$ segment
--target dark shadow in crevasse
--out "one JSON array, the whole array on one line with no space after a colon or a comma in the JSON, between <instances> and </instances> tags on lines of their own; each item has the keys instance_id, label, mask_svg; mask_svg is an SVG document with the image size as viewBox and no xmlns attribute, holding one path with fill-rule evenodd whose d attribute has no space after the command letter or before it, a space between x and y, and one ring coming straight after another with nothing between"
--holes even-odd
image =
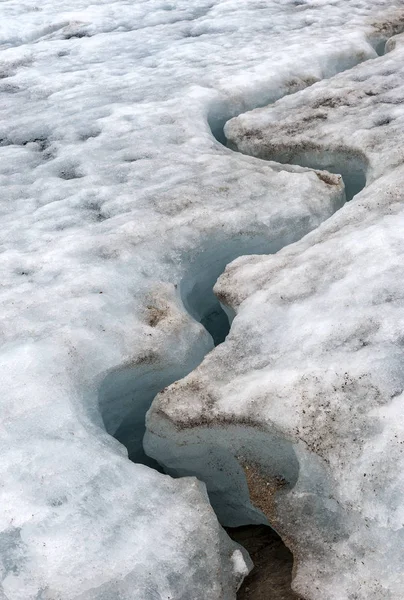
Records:
<instances>
[{"instance_id":1,"label":"dark shadow in crevasse","mask_svg":"<svg viewBox=\"0 0 404 600\"><path fill-rule=\"evenodd\" d=\"M384 56L386 52L386 48L387 38L382 38L378 40L377 40L374 45L375 50L378 56Z\"/></svg>"},{"instance_id":2,"label":"dark shadow in crevasse","mask_svg":"<svg viewBox=\"0 0 404 600\"><path fill-rule=\"evenodd\" d=\"M254 568L244 580L237 594L237 600L299 600L299 597L291 589L293 562L293 555L276 532L271 527L263 525L247 525L239 528L226 528L228 535L247 550L254 564Z\"/></svg>"},{"instance_id":3,"label":"dark shadow in crevasse","mask_svg":"<svg viewBox=\"0 0 404 600\"><path fill-rule=\"evenodd\" d=\"M230 330L230 324L229 319L219 302L218 302L216 307L212 307L207 314L203 315L200 322L211 335L215 346L216 346L224 342Z\"/></svg>"}]
</instances>

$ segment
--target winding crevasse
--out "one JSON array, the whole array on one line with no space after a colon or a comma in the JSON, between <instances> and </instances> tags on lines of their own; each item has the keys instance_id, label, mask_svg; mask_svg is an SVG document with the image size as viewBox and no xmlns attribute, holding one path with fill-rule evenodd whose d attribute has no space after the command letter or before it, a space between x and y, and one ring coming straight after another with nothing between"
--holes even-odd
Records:
<instances>
[{"instance_id":1,"label":"winding crevasse","mask_svg":"<svg viewBox=\"0 0 404 600\"><path fill-rule=\"evenodd\" d=\"M328 165L348 174L351 195L363 188L366 173L369 184L358 197L305 238L274 256L244 256L228 267L215 288L221 301L238 313L226 342L206 357L198 369L157 396L148 415L145 451L161 459L172 473L182 475L193 472L206 481L213 506L224 523L231 525L269 521L282 535L296 557L295 590L309 598L400 598L403 578L398 559L402 545L402 529L398 526L401 510L397 494L395 464L383 464L387 446L398 461L404 434L400 422L403 383L400 332L402 301L396 285L403 252L399 231L402 223L402 159L398 150L404 116L400 103L402 47L398 38L390 54L288 97L267 108L240 115L225 127L226 136L245 154L286 163ZM389 539L397 552L392 576L383 548Z\"/></svg>"},{"instance_id":2,"label":"winding crevasse","mask_svg":"<svg viewBox=\"0 0 404 600\"><path fill-rule=\"evenodd\" d=\"M140 443L143 414L132 430L128 421L135 394L145 412L154 392L195 365L224 353L241 319L239 314L226 341L211 353L212 339L199 321L212 322L214 299L197 308L195 283L209 292L215 278L239 253L272 252L274 262L315 233L341 218L349 208L336 212L344 200L339 178L326 181L308 169L275 164L229 150L213 139L208 120L229 118L336 72L341 64L376 55L369 39L386 35L402 21L401 10L385 0L369 2L339 0L327 6L325 19L319 2L237 2L233 0L130 2L115 0L90 5L80 0L45 0L39 5L10 0L2 3L0 25L0 166L1 254L1 437L0 594L11 600L101 600L119 595L122 600L147 600L170 597L180 600L233 600L239 583L249 569L249 559L226 537L208 501L204 484L193 478L173 479L127 458L127 449L112 436L117 433L133 445L133 456L146 462ZM259 336L248 323L242 346L259 356ZM384 107L378 123L391 119L386 131L394 130L394 111ZM236 378L235 354L220 374ZM258 257L238 258L250 261L248 274L260 269ZM196 310L192 317L183 307L187 300L181 282ZM257 284L244 275L239 274L249 291ZM364 217L362 199L351 218ZM383 173L389 153L383 153L378 169ZM278 456L294 456L284 444ZM369 170L370 182L377 173L372 159ZM231 306L228 289L222 303ZM237 398L246 387L238 385ZM268 313L263 325L272 323Z\"/></svg>"}]
</instances>

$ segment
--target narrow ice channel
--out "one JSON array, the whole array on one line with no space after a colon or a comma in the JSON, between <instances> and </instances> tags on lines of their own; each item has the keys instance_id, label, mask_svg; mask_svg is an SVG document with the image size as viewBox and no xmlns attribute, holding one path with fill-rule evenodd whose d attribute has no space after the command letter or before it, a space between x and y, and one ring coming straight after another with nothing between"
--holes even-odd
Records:
<instances>
[{"instance_id":1,"label":"narrow ice channel","mask_svg":"<svg viewBox=\"0 0 404 600\"><path fill-rule=\"evenodd\" d=\"M178 289L183 307L193 319L201 324L211 336L211 344L197 342L184 363L178 364L166 363L154 364L146 359L143 364L126 368L109 374L103 382L99 391L101 413L105 407L114 405L114 399L125 396L132 405L132 410L121 417L119 426L110 433L127 448L130 459L137 463L141 463L161 471L165 470L155 460L147 456L143 448L143 439L145 431L145 416L155 396L163 389L175 381L183 378L196 368L211 349L224 341L229 332L233 316L230 309L222 306L213 292L214 284L225 268L227 264L242 255L274 253L303 237L298 235L294 238L279 239L274 243L263 237L240 238L207 245L194 255L178 284ZM345 186L346 201L352 200L366 185L366 161L346 150L342 151L320 151L315 148L301 151L292 147L267 156L258 157L285 164L291 164L342 175ZM233 150L226 137L226 122L235 115L210 115L209 122L213 136L222 144ZM378 55L384 54L385 40L381 40L375 48Z\"/></svg>"}]
</instances>

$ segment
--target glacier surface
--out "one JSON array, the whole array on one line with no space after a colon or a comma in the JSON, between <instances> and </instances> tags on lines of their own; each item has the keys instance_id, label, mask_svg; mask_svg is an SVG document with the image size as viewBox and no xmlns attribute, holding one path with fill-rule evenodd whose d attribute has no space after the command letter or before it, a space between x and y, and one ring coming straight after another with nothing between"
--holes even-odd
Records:
<instances>
[{"instance_id":1,"label":"glacier surface","mask_svg":"<svg viewBox=\"0 0 404 600\"><path fill-rule=\"evenodd\" d=\"M402 482L397 476L401 456L398 444L400 399L400 189L400 36L404 23L404 7L384 0L297 0L107 1L91 4L78 0L40 3L8 0L0 7L0 87L1 333L0 598L6 600L207 600L232 599L251 565L247 555L225 535L208 501L204 484L191 477L174 479L155 470L155 458L172 474L197 475L205 481L214 507L222 522L271 522L281 532L297 559L295 587L311 600L326 592L329 598L399 598ZM359 96L350 106L326 107L328 123L308 121L297 133L324 150L329 140L340 170L345 151L359 149L360 161L347 161L346 191L367 181L366 190L346 205L342 178L315 170L333 166L283 153L282 142L296 144L292 128L278 121L311 109L305 104L325 96L322 90L354 87L358 95L367 85L378 90L365 107ZM238 313L226 342L209 352L228 333L212 286L230 261L248 253L227 269L216 289L228 314ZM145 456L142 445L145 415L156 393L192 371L190 388L187 378L157 398L150 413ZM288 95L253 122L265 141L245 134L256 113L245 114ZM276 122L276 148L268 152L265 131ZM260 499L261 468L271 475L264 500ZM227 135L240 152L224 147ZM227 469L218 479L216 466L221 462ZM328 400L327 411L317 403L323 395ZM278 511L277 493L286 498ZM215 341L201 323L210 324Z\"/></svg>"}]
</instances>

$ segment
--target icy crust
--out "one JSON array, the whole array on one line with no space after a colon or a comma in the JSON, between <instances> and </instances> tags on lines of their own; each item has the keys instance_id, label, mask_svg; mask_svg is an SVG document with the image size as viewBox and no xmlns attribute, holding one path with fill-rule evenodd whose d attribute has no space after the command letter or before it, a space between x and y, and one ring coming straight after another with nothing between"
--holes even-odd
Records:
<instances>
[{"instance_id":1,"label":"icy crust","mask_svg":"<svg viewBox=\"0 0 404 600\"><path fill-rule=\"evenodd\" d=\"M322 156L324 148L348 157L347 166L362 164L368 185L357 197L305 238L272 256L244 256L230 264L214 288L220 300L237 313L226 342L209 354L194 372L157 395L148 416L145 451L167 465L169 472L184 475L191 472L206 481L212 504L224 523L271 522L295 554L294 590L307 599L401 600L404 587L403 554L404 431L403 420L404 393L403 350L404 303L402 289L404 249L402 234L404 224L402 151L402 47L398 44L384 57L363 65L275 104L231 120L224 130L239 150L262 157L292 161L310 154L310 161ZM325 118L311 119L319 110Z\"/></svg>"},{"instance_id":2,"label":"icy crust","mask_svg":"<svg viewBox=\"0 0 404 600\"><path fill-rule=\"evenodd\" d=\"M276 2L122 2L87 3L82 1L29 3L11 0L3 4L0 25L2 50L0 68L1 118L0 132L1 286L1 479L0 594L8 600L108 600L115 595L125 600L234 598L235 590L250 565L220 529L201 485L193 479L173 480L127 459L126 451L111 435L125 441L134 460L147 461L140 445L143 415L157 390L194 369L214 343L200 323L215 301L211 292L205 306L197 302L196 288L207 292L227 263L242 254L275 252L316 228L344 204L343 183L297 167L283 167L231 152L215 141L226 119L376 56L377 44L399 30L403 22L402 9L390 10L390 2ZM249 513L259 520L264 518L252 503ZM281 456L294 456L283 441Z\"/></svg>"}]
</instances>

